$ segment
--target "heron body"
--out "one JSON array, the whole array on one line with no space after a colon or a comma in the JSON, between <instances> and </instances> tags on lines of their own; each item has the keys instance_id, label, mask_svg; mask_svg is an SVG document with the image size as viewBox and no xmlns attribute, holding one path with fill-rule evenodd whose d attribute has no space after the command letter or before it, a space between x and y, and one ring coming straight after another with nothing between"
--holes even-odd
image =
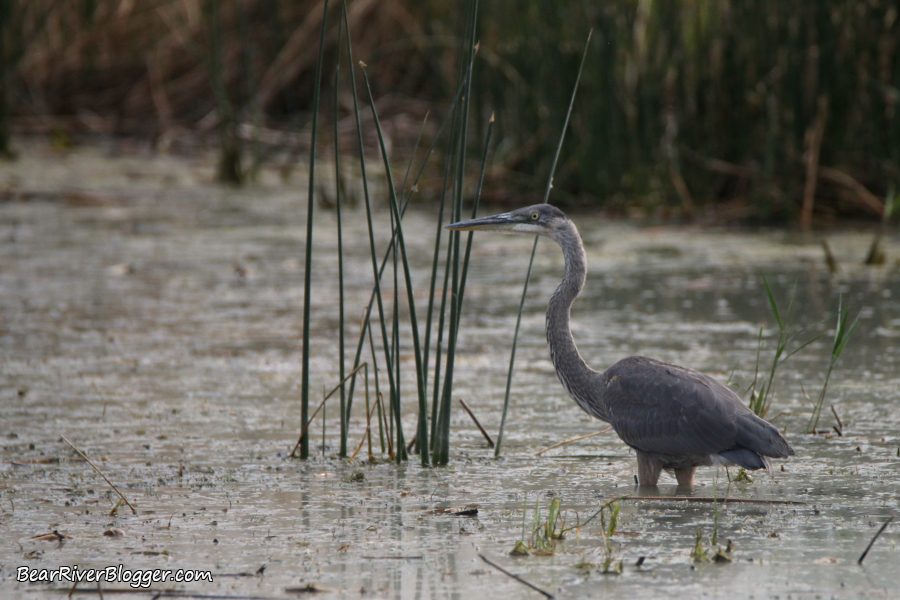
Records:
<instances>
[{"instance_id":1,"label":"heron body","mask_svg":"<svg viewBox=\"0 0 900 600\"><path fill-rule=\"evenodd\" d=\"M735 393L713 378L695 370L639 356L625 358L602 372L590 368L578 352L570 327L570 308L584 285L587 271L585 254L581 238L573 222L559 209L547 204L539 204L507 213L461 222L447 227L454 230L498 230L549 237L558 243L565 255L566 274L547 306L546 331L552 360L560 380L570 395L585 412L610 424L622 440L637 452L638 481L641 486L656 486L662 470L673 472L680 486L691 486L697 466L737 464L749 470L765 469L772 473L771 458L784 458L795 453L776 428L753 413Z\"/></svg>"}]
</instances>

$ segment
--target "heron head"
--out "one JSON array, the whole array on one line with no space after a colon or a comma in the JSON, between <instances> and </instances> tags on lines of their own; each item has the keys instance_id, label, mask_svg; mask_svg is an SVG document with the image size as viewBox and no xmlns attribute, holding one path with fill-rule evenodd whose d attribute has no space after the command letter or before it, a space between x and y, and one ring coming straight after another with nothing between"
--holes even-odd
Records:
<instances>
[{"instance_id":1,"label":"heron head","mask_svg":"<svg viewBox=\"0 0 900 600\"><path fill-rule=\"evenodd\" d=\"M459 222L446 226L446 229L461 231L474 231L489 230L538 235L554 238L558 229L571 222L560 209L548 204L537 204L506 213Z\"/></svg>"}]
</instances>

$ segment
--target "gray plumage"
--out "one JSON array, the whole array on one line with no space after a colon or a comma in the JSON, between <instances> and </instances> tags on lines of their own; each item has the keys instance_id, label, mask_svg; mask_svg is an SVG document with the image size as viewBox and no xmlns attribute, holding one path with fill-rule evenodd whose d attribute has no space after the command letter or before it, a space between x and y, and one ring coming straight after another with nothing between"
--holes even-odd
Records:
<instances>
[{"instance_id":1,"label":"gray plumage","mask_svg":"<svg viewBox=\"0 0 900 600\"><path fill-rule=\"evenodd\" d=\"M736 394L715 379L698 371L638 356L623 359L602 373L591 369L579 354L570 329L570 307L583 287L587 272L585 254L581 238L573 222L559 209L547 204L539 204L507 213L453 224L447 228L457 230L498 230L547 236L557 242L565 255L566 274L547 306L546 331L552 360L560 380L572 398L588 413L610 424L624 442L636 450L638 461L638 478L641 485L656 485L662 470L673 471L679 485L692 485L696 467L714 464L736 464L751 470L764 469L772 473L770 458L784 458L795 453L776 428L753 413Z\"/></svg>"}]
</instances>

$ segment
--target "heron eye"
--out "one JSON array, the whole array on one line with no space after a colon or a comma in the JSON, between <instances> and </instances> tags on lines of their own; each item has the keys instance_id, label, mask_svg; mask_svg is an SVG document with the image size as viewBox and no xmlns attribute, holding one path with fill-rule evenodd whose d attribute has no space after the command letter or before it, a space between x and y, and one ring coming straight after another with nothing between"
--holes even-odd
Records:
<instances>
[{"instance_id":1,"label":"heron eye","mask_svg":"<svg viewBox=\"0 0 900 600\"><path fill-rule=\"evenodd\" d=\"M537 220L539 219L539 214L536 212L535 212L531 214L531 219L536 221Z\"/></svg>"}]
</instances>

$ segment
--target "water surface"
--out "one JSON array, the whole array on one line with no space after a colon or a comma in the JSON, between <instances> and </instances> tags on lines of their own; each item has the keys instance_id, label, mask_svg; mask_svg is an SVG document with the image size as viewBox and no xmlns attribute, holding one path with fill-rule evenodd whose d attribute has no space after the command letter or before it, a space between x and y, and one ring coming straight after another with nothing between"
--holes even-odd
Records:
<instances>
[{"instance_id":1,"label":"water surface","mask_svg":"<svg viewBox=\"0 0 900 600\"><path fill-rule=\"evenodd\" d=\"M71 585L16 584L15 567L79 566L210 570L215 582L153 587L232 596L290 597L310 583L327 591L319 596L396 598L541 597L480 561L480 553L559 598L824 598L893 597L900 582L900 533L889 527L860 568L855 562L882 522L900 512L900 349L900 244L895 236L887 240L888 266L862 267L872 233L848 230L824 233L842 266L838 275L826 271L819 242L782 231L739 232L691 227L641 227L579 214L590 270L587 286L573 310L575 336L586 361L599 370L628 355L639 354L698 368L746 389L756 368L759 330L763 327L762 371L768 369L776 332L760 277L767 276L783 308L796 285L792 322L807 329L797 340L824 335L778 370L771 418L785 431L797 456L778 463L776 474L728 486L724 471L701 469L695 496L796 501L802 505L719 503L718 536L735 544L734 563L694 565L689 555L698 529L711 536L716 518L714 505L654 500L623 502L615 544L625 572L615 577L578 564L601 562L603 541L597 520L568 534L552 556L509 557L525 518L559 498L569 525L585 520L606 499L634 493L634 454L611 433L533 456L550 444L602 428L567 398L552 369L543 334L544 305L562 276L562 256L551 242L541 241L524 315L503 456L497 461L466 414L454 408L450 466L441 468L337 460L337 410L327 410L323 457L321 421L313 426L316 456L304 463L286 458L300 430L299 399L306 186L267 179L257 188L237 192L209 185L211 163L93 148L62 156L31 148L19 162L0 169L0 188L19 191L0 206L0 415L0 524L0 596L43 598ZM474 240L457 362L455 395L466 400L493 436L499 427L510 345L531 239L480 233ZM336 239L334 213L318 210L315 231L311 380L314 398L337 383ZM833 319L839 296L861 322L832 376L828 395L843 423L842 435L804 435L812 398L819 394L829 356ZM355 346L358 315L371 289L372 273L363 211L345 214L348 339ZM435 217L422 209L408 213L406 231L420 316L425 310ZM412 349L404 319L403 388L407 439L414 433L416 404ZM137 517L123 505L112 516L116 495L60 437L79 446L138 507ZM478 504L477 518L436 513L432 510ZM358 409L349 436L355 448L366 426ZM382 207L377 245L385 249L389 216ZM69 537L62 543L31 539L55 530ZM659 495L675 495L674 479L663 477ZM827 407L819 427L826 431L837 423ZM74 597L97 597L86 585ZM393 282L384 289L390 307Z\"/></svg>"}]
</instances>

